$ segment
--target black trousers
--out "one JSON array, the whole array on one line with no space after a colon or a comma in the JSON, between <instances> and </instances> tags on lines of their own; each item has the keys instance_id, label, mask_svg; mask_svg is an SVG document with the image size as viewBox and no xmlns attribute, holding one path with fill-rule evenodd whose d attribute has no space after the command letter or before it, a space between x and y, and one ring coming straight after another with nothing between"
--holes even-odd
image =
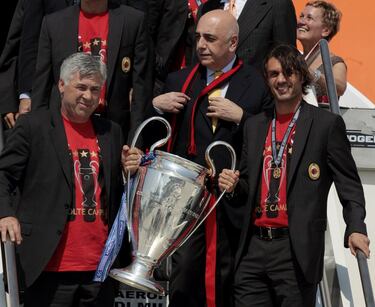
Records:
<instances>
[{"instance_id":1,"label":"black trousers","mask_svg":"<svg viewBox=\"0 0 375 307\"><path fill-rule=\"evenodd\" d=\"M172 257L172 271L170 279L169 307L206 307L206 290L205 281L206 259L206 243L205 226L201 225L185 244L176 251ZM231 307L232 303L232 287L234 279L234 258L237 247L239 235L239 230L234 228L230 223L221 203L217 208L216 212L217 232L216 249L215 296L215 303L216 307Z\"/></svg>"},{"instance_id":2,"label":"black trousers","mask_svg":"<svg viewBox=\"0 0 375 307\"><path fill-rule=\"evenodd\" d=\"M303 275L298 266L292 252L289 237L285 237L268 241L262 240L254 235L250 238L247 251L240 262L235 275L234 292L234 307L272 307L276 306L285 307L315 307L317 284L310 284L305 281Z\"/></svg>"},{"instance_id":3,"label":"black trousers","mask_svg":"<svg viewBox=\"0 0 375 307\"><path fill-rule=\"evenodd\" d=\"M118 289L117 282L108 277L104 283L93 282L94 272L43 272L32 286L25 290L24 307L107 307L114 305L114 299Z\"/></svg>"}]
</instances>

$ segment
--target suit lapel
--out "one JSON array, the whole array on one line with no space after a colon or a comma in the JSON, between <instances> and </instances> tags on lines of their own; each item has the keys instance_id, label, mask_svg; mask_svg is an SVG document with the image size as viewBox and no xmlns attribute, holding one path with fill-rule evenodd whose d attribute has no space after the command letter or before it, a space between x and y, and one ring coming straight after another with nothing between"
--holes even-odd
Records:
<instances>
[{"instance_id":1,"label":"suit lapel","mask_svg":"<svg viewBox=\"0 0 375 307\"><path fill-rule=\"evenodd\" d=\"M302 102L303 103L300 115L296 123L296 131L293 146L293 151L291 157L290 166L288 171L287 186L287 196L290 188L290 182L292 182L294 176L306 144L312 123L313 119L310 108L306 103Z\"/></svg>"},{"instance_id":2,"label":"suit lapel","mask_svg":"<svg viewBox=\"0 0 375 307\"><path fill-rule=\"evenodd\" d=\"M241 30L238 47L240 47L256 26L263 18L272 7L271 1L267 0L250 0L245 2L246 3L238 19L238 23Z\"/></svg>"},{"instance_id":3,"label":"suit lapel","mask_svg":"<svg viewBox=\"0 0 375 307\"><path fill-rule=\"evenodd\" d=\"M250 144L252 147L248 149L248 158L247 162L249 171L247 176L250 178L249 185L249 194L252 198L250 203L253 204L256 196L259 183L260 174L262 173L263 157L264 146L269 127L270 122L272 117L265 116L261 121L257 130L252 132L253 136L254 134L255 141ZM252 206L250 209L252 213Z\"/></svg>"},{"instance_id":4,"label":"suit lapel","mask_svg":"<svg viewBox=\"0 0 375 307\"><path fill-rule=\"evenodd\" d=\"M254 205L257 200L256 198L257 196L262 172L263 160L263 153L265 141L267 135L268 129L271 119L272 118L266 115L260 120L259 125L256 125L257 131L250 131L250 136L248 136L248 139L254 139L254 141L250 141L247 148L248 154L246 163L248 172L247 176L249 184L249 197L247 201L245 212L243 225L243 229L240 240L241 244L239 248L240 253L237 253L236 260L236 268L240 258L243 253L244 244L247 240L248 237L251 232L250 227Z\"/></svg>"},{"instance_id":5,"label":"suit lapel","mask_svg":"<svg viewBox=\"0 0 375 307\"><path fill-rule=\"evenodd\" d=\"M108 52L107 61L107 89L109 88L114 72L121 42L124 19L120 13L120 8L115 9L109 9L109 26L107 52Z\"/></svg>"},{"instance_id":6,"label":"suit lapel","mask_svg":"<svg viewBox=\"0 0 375 307\"><path fill-rule=\"evenodd\" d=\"M79 23L79 19L80 7L77 5L70 7L70 10L66 10L65 17L64 27L65 29L64 33L65 33L63 38L64 44L60 44L64 47L66 52L62 52L63 55L65 60L66 55L68 54L69 55L78 51L78 39Z\"/></svg>"},{"instance_id":7,"label":"suit lapel","mask_svg":"<svg viewBox=\"0 0 375 307\"><path fill-rule=\"evenodd\" d=\"M65 130L63 123L62 117L59 112L61 110L55 111L51 111L51 119L50 140L54 147L65 177L68 184L71 190L73 191L73 178L72 163L72 159L71 154L68 147L66 135Z\"/></svg>"},{"instance_id":8,"label":"suit lapel","mask_svg":"<svg viewBox=\"0 0 375 307\"><path fill-rule=\"evenodd\" d=\"M92 121L93 125L99 145L99 149L101 154L101 162L103 167L104 185L106 188L106 194L108 200L109 198L110 191L111 165L111 145L108 131L107 129L103 129L104 125L100 125L98 118L96 116L92 116Z\"/></svg>"},{"instance_id":9,"label":"suit lapel","mask_svg":"<svg viewBox=\"0 0 375 307\"><path fill-rule=\"evenodd\" d=\"M241 106L239 102L241 101L241 98L246 91L250 85L251 81L249 78L249 74L245 73L245 69L241 68L240 70L235 73L229 83L227 91L225 97L237 104Z\"/></svg>"}]
</instances>

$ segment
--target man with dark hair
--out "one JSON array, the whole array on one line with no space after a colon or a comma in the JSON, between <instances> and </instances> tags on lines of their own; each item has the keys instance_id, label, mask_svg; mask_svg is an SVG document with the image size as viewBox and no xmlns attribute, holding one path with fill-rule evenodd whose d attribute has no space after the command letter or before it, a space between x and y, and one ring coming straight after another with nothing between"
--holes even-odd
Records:
<instances>
[{"instance_id":1,"label":"man with dark hair","mask_svg":"<svg viewBox=\"0 0 375 307\"><path fill-rule=\"evenodd\" d=\"M340 116L312 106L304 102L302 96L310 80L307 66L298 50L289 46L283 45L275 48L266 58L264 72L275 101L275 110L257 115L245 123L243 148L240 166L240 171L223 170L219 177L219 187L235 194L234 198L241 202L247 202L239 248L236 257L235 267L234 302L236 307L269 306L315 307L317 284L322 279L324 248L324 234L327 223L327 196L333 181L342 204L344 218L347 225L344 242L354 255L358 248L369 257L369 241L366 234L364 194L346 135L345 124Z\"/></svg>"},{"instance_id":2,"label":"man with dark hair","mask_svg":"<svg viewBox=\"0 0 375 307\"><path fill-rule=\"evenodd\" d=\"M106 78L106 67L101 61L86 53L74 53L63 62L58 86L61 99L61 109L41 110L20 116L14 129L0 157L0 226L1 238L4 242L8 233L11 240L18 244L16 252L20 263L18 269L20 277L26 288L25 295L25 307L70 306L113 306L116 289L112 279L107 279L103 284L92 281L107 237L109 228L115 218L123 190L122 186L121 161L125 170L125 159L129 149L124 145L120 127L112 122L92 115L98 104L101 90ZM20 189L20 200L17 208L12 206L11 199L12 192L17 185ZM129 246L125 245L124 252L130 256Z\"/></svg>"}]
</instances>

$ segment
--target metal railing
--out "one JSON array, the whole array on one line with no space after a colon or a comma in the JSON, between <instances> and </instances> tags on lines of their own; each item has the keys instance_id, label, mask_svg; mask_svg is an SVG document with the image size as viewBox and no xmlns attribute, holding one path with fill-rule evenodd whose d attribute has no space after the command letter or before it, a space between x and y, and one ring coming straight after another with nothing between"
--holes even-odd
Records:
<instances>
[{"instance_id":1,"label":"metal railing","mask_svg":"<svg viewBox=\"0 0 375 307\"><path fill-rule=\"evenodd\" d=\"M366 305L366 307L375 307L374 297L371 282L368 265L366 256L365 255L361 250L357 250L356 256L358 264L361 280L364 297Z\"/></svg>"},{"instance_id":2,"label":"metal railing","mask_svg":"<svg viewBox=\"0 0 375 307\"><path fill-rule=\"evenodd\" d=\"M19 298L19 293L17 273L16 265L15 248L14 243L11 242L9 236L7 236L7 240L5 243L1 242L0 261L2 261L3 277L0 281L0 305L10 307L20 307ZM3 149L4 145L4 137L2 124L0 121L0 153ZM0 118L2 117L0 113ZM8 295L5 294L8 293Z\"/></svg>"},{"instance_id":3,"label":"metal railing","mask_svg":"<svg viewBox=\"0 0 375 307\"><path fill-rule=\"evenodd\" d=\"M3 299L2 306L13 307L20 307L19 298L19 292L17 275L16 262L14 242L13 244L8 237L8 239L5 243L1 242L1 249L3 268L3 280L0 282L4 282L4 287L0 286L0 290L5 291L0 295ZM8 293L8 296L5 294Z\"/></svg>"},{"instance_id":4,"label":"metal railing","mask_svg":"<svg viewBox=\"0 0 375 307\"><path fill-rule=\"evenodd\" d=\"M321 38L319 45L324 69L324 73L326 82L326 87L329 100L330 110L334 113L340 115L340 111L335 81L334 78L330 53L327 40ZM357 250L356 255L361 279L365 302L367 307L375 307L371 281L369 273L369 270L366 256L361 250ZM331 307L331 301L330 296L329 289L326 278L324 278L325 274L323 274L323 278L319 285L320 292L322 297L323 307Z\"/></svg>"}]
</instances>

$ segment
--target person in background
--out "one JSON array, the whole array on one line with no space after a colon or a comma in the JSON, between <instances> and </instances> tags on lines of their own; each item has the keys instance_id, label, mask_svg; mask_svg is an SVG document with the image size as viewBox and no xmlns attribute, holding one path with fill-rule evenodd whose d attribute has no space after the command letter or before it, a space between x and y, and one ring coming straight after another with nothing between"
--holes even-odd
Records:
<instances>
[{"instance_id":1,"label":"person in background","mask_svg":"<svg viewBox=\"0 0 375 307\"><path fill-rule=\"evenodd\" d=\"M317 1L309 1L302 11L299 17L297 27L297 38L301 43L303 47L303 53L312 77L312 84L318 103L329 103L328 99L322 60L319 47L319 40L326 39L329 43L339 30L342 13L332 4L328 2L319 0ZM339 97L343 95L346 89L347 83L347 67L343 59L335 54L331 53L331 58L333 69L333 74L336 85L337 93Z\"/></svg>"},{"instance_id":2,"label":"person in background","mask_svg":"<svg viewBox=\"0 0 375 307\"><path fill-rule=\"evenodd\" d=\"M198 7L198 0L148 0L148 13L147 22L151 38L153 43L154 64L154 97L162 93L166 79L168 74L186 67L192 64L194 55L194 33L196 25L197 13L193 6Z\"/></svg>"},{"instance_id":3,"label":"person in background","mask_svg":"<svg viewBox=\"0 0 375 307\"><path fill-rule=\"evenodd\" d=\"M346 225L344 244L355 255L357 249L361 250L369 257L369 241L364 220L366 215L364 193L346 134L345 124L341 116L306 103L302 98L310 81L310 77L306 63L298 50L290 46L282 45L272 50L265 59L264 74L275 101L275 108L269 112L260 113L246 122L244 128L244 140L239 172L226 169L219 175L219 188L234 193L233 197L246 205L240 242L235 263L234 300L235 307L281 306L296 307L315 307L317 285L322 278L324 258L324 240L327 223L327 198L333 181L343 208L343 215Z\"/></svg>"},{"instance_id":4,"label":"person in background","mask_svg":"<svg viewBox=\"0 0 375 307\"><path fill-rule=\"evenodd\" d=\"M18 0L9 29L5 45L0 58L0 112L6 128L10 128L14 126L19 114L18 110L19 102L17 85L18 73L18 55L20 47L21 36L23 24L24 16L25 2L28 0Z\"/></svg>"},{"instance_id":5,"label":"person in background","mask_svg":"<svg viewBox=\"0 0 375 307\"><path fill-rule=\"evenodd\" d=\"M31 94L31 107L33 111L39 108L53 108L59 94L57 88L60 66L64 58L77 51L86 52L99 57L107 64L107 70L108 78L102 90L98 109L94 112L117 123L122 127L125 139L132 135L143 120L146 106L151 98L151 77L148 64L149 57L148 38L144 17L144 13L126 5L120 5L109 0L80 0L80 4L72 6L49 15L45 16L41 29L36 66L35 78Z\"/></svg>"}]
</instances>

